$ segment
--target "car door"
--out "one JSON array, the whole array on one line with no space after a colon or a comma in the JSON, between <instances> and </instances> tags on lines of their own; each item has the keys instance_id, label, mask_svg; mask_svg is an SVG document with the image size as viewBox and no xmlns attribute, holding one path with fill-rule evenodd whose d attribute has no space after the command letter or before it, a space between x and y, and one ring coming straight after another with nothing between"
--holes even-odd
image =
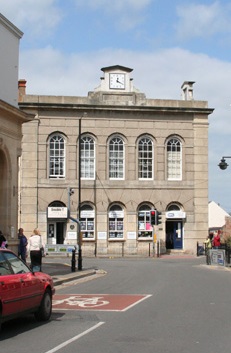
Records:
<instances>
[{"instance_id":1,"label":"car door","mask_svg":"<svg viewBox=\"0 0 231 353\"><path fill-rule=\"evenodd\" d=\"M19 277L14 275L8 262L7 262L3 252L0 252L0 298L2 305L2 316L5 317L13 315L18 312L22 311L21 300L21 282Z\"/></svg>"},{"instance_id":2,"label":"car door","mask_svg":"<svg viewBox=\"0 0 231 353\"><path fill-rule=\"evenodd\" d=\"M43 294L44 288L43 284L22 260L12 253L7 253L6 255L14 274L13 276L20 282L21 288L21 295L20 299L21 305L23 311L27 311L33 308L37 308L41 301Z\"/></svg>"}]
</instances>

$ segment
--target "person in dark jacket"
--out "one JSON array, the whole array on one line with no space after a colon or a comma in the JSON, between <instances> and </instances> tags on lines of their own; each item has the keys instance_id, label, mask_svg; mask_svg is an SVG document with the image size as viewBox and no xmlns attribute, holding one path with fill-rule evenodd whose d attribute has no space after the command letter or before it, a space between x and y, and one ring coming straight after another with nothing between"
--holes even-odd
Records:
<instances>
[{"instance_id":1,"label":"person in dark jacket","mask_svg":"<svg viewBox=\"0 0 231 353\"><path fill-rule=\"evenodd\" d=\"M3 234L1 230L0 231L0 248L5 248L6 246L5 247L6 243L6 239Z\"/></svg>"},{"instance_id":2,"label":"person in dark jacket","mask_svg":"<svg viewBox=\"0 0 231 353\"><path fill-rule=\"evenodd\" d=\"M18 248L18 256L22 258L21 259L25 262L26 262L27 246L28 243L27 238L24 234L24 232L23 228L20 228L18 234L19 243Z\"/></svg>"}]
</instances>

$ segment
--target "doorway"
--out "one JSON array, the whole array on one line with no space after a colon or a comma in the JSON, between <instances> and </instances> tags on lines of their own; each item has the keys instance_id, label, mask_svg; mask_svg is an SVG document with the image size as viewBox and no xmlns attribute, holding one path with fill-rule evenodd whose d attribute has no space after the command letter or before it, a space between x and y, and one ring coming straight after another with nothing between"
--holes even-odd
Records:
<instances>
[{"instance_id":1,"label":"doorway","mask_svg":"<svg viewBox=\"0 0 231 353\"><path fill-rule=\"evenodd\" d=\"M49 222L48 225L48 243L57 244L63 244L64 242L65 237L64 236L65 232L65 228L66 222L59 222L53 221L55 222Z\"/></svg>"},{"instance_id":2,"label":"doorway","mask_svg":"<svg viewBox=\"0 0 231 353\"><path fill-rule=\"evenodd\" d=\"M166 249L182 249L183 247L183 224L181 220L167 220L166 223Z\"/></svg>"}]
</instances>

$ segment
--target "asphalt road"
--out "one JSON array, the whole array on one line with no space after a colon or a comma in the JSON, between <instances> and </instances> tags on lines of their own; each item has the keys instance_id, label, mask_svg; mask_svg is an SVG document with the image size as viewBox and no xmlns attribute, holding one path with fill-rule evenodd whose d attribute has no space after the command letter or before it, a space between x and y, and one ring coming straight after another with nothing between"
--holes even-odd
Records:
<instances>
[{"instance_id":1,"label":"asphalt road","mask_svg":"<svg viewBox=\"0 0 231 353\"><path fill-rule=\"evenodd\" d=\"M110 294L128 295L132 294L143 295L148 295L146 299L139 302L125 311L107 311L69 308L63 310L55 309L50 322L41 324L36 322L32 316L10 322L3 325L0 336L2 352L13 353L23 353L27 352L40 353L52 353L57 352L64 353L121 353L166 353L205 353L230 352L231 312L230 304L231 270L207 266L204 258L186 259L169 258L160 259L84 259L84 267L104 269L107 274L76 283L61 286L56 289L56 294L60 296L74 297L83 295Z\"/></svg>"}]
</instances>

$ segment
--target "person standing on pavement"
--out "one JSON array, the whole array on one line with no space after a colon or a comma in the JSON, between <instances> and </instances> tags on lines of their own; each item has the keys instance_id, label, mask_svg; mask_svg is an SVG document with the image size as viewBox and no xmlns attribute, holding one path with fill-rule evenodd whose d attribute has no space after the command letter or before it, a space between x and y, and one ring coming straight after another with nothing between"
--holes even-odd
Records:
<instances>
[{"instance_id":1,"label":"person standing on pavement","mask_svg":"<svg viewBox=\"0 0 231 353\"><path fill-rule=\"evenodd\" d=\"M38 229L39 228L35 228L33 232L33 233L29 239L28 245L28 249L30 253L31 267L32 271L35 272L41 271L42 261L42 251L41 253L42 245L42 241L40 233Z\"/></svg>"},{"instance_id":2,"label":"person standing on pavement","mask_svg":"<svg viewBox=\"0 0 231 353\"><path fill-rule=\"evenodd\" d=\"M1 230L0 231L0 246L1 248L5 248L6 246L6 239L3 234Z\"/></svg>"},{"instance_id":3,"label":"person standing on pavement","mask_svg":"<svg viewBox=\"0 0 231 353\"><path fill-rule=\"evenodd\" d=\"M216 250L217 249L220 247L221 243L220 236L221 232L219 229L216 235L213 240L213 246Z\"/></svg>"},{"instance_id":4,"label":"person standing on pavement","mask_svg":"<svg viewBox=\"0 0 231 353\"><path fill-rule=\"evenodd\" d=\"M18 250L18 256L25 262L26 262L27 246L28 243L27 238L24 234L24 232L23 228L19 228L18 237L19 241Z\"/></svg>"}]
</instances>

